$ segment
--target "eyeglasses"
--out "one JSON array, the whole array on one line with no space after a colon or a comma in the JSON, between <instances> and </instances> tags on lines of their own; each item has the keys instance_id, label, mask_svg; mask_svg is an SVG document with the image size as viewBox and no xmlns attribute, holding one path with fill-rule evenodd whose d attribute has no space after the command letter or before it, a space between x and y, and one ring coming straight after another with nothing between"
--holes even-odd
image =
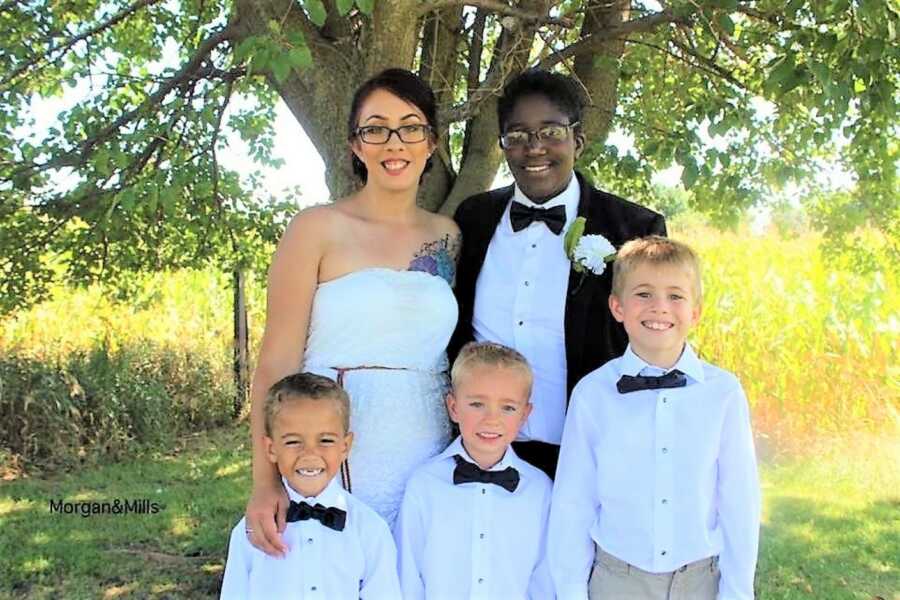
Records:
<instances>
[{"instance_id":1,"label":"eyeglasses","mask_svg":"<svg viewBox=\"0 0 900 600\"><path fill-rule=\"evenodd\" d=\"M500 144L503 149L509 149L515 147L523 147L529 144L532 138L548 144L557 144L566 140L569 130L577 126L580 122L576 122L568 124L553 124L544 126L536 130L519 130L506 132L500 136Z\"/></svg>"},{"instance_id":2,"label":"eyeglasses","mask_svg":"<svg viewBox=\"0 0 900 600\"><path fill-rule=\"evenodd\" d=\"M365 126L357 128L354 133L363 142L368 144L383 145L389 142L391 135L396 134L401 142L406 143L419 143L425 141L428 135L432 130L432 126L421 124L414 124L412 125L405 125L395 129L383 126Z\"/></svg>"}]
</instances>

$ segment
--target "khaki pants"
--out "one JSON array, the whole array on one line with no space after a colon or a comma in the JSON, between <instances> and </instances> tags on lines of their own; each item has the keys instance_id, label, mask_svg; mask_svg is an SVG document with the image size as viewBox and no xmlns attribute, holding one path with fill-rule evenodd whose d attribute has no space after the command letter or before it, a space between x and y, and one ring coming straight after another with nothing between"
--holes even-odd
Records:
<instances>
[{"instance_id":1,"label":"khaki pants","mask_svg":"<svg viewBox=\"0 0 900 600\"><path fill-rule=\"evenodd\" d=\"M688 564L673 572L661 573L651 573L640 569L609 554L597 547L595 562L589 582L589 600L716 600L718 591L719 573L717 557L708 558Z\"/></svg>"}]
</instances>

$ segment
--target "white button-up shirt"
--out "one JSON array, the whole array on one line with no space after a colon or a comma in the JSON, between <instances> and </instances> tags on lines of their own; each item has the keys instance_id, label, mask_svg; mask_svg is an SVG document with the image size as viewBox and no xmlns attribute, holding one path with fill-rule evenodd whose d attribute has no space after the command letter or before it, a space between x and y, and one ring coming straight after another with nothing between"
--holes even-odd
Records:
<instances>
[{"instance_id":1,"label":"white button-up shirt","mask_svg":"<svg viewBox=\"0 0 900 600\"><path fill-rule=\"evenodd\" d=\"M477 341L492 341L514 348L526 357L534 373L534 382L531 400L534 409L519 433L518 440L533 440L559 444L565 419L567 391L567 372L564 323L570 265L564 249L564 235L576 218L580 193L579 180L573 175L567 188L557 196L540 205L533 203L516 187L491 240L477 281L472 321L474 336ZM566 226L558 236L552 233L543 222L535 222L517 233L512 230L509 213L512 201L543 208L564 205L566 209Z\"/></svg>"},{"instance_id":2,"label":"white button-up shirt","mask_svg":"<svg viewBox=\"0 0 900 600\"><path fill-rule=\"evenodd\" d=\"M719 600L752 599L760 520L760 491L748 407L742 387L734 375L700 360L687 344L675 368L687 375L686 387L618 393L616 383L622 375L659 375L665 371L647 364L630 350L584 377L573 391L563 437L550 520L548 558L559 598L586 600L595 542L605 551L641 569L656 573L673 571L690 562L718 555L721 574Z\"/></svg>"},{"instance_id":3,"label":"white button-up shirt","mask_svg":"<svg viewBox=\"0 0 900 600\"><path fill-rule=\"evenodd\" d=\"M552 584L545 558L546 528L551 492L551 482L543 472L519 459L510 447L503 458L491 471L514 467L521 478L515 492L510 492L496 484L470 483L454 485L455 454L474 464L458 437L445 451L419 468L409 479L395 529L399 560L401 586L404 600L422 599L437 600L549 600L553 598Z\"/></svg>"},{"instance_id":4,"label":"white button-up shirt","mask_svg":"<svg viewBox=\"0 0 900 600\"><path fill-rule=\"evenodd\" d=\"M401 596L396 568L396 549L388 526L377 513L345 491L335 477L319 496L306 498L298 494L285 482L289 497L292 501L338 508L347 512L345 528L340 532L327 528L315 519L288 523L283 537L290 550L284 559L271 557L251 545L245 532L245 519L241 519L232 531L221 593L221 599L245 600L251 598L265 599L340 600L395 600Z\"/></svg>"}]
</instances>

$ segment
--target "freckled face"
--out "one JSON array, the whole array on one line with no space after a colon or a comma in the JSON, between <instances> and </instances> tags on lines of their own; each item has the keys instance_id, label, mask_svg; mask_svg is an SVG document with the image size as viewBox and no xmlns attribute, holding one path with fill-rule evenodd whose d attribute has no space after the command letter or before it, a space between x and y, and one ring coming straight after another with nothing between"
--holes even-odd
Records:
<instances>
[{"instance_id":1,"label":"freckled face","mask_svg":"<svg viewBox=\"0 0 900 600\"><path fill-rule=\"evenodd\" d=\"M621 299L614 294L609 297L610 309L615 319L624 325L633 351L648 363L664 368L672 367L680 356L690 330L699 320L701 310L695 290L693 272L688 268L677 266L658 266L640 263L625 279Z\"/></svg>"},{"instance_id":2,"label":"freckled face","mask_svg":"<svg viewBox=\"0 0 900 600\"><path fill-rule=\"evenodd\" d=\"M314 400L306 398L296 398L288 400L274 419L272 438L265 437L269 460L276 465L291 487L300 494L307 497L320 494L339 470L341 463L347 458L352 444L353 434L345 431L342 419L334 400L326 399Z\"/></svg>"},{"instance_id":3,"label":"freckled face","mask_svg":"<svg viewBox=\"0 0 900 600\"><path fill-rule=\"evenodd\" d=\"M566 139L560 142L539 141L532 138L527 145L512 147L504 150L506 160L520 190L533 202L540 204L559 194L567 187L572 176L575 161L582 151L584 144L583 136L570 130ZM570 118L563 111L543 95L529 95L517 100L504 131L535 131L546 125L570 125Z\"/></svg>"},{"instance_id":4,"label":"freckled face","mask_svg":"<svg viewBox=\"0 0 900 600\"><path fill-rule=\"evenodd\" d=\"M516 437L520 428L530 414L532 406L529 402L529 390L526 378L518 370L486 366L475 366L470 371L447 397L448 411L452 420L459 425L464 447L471 457L484 469L490 468L501 460L509 445Z\"/></svg>"},{"instance_id":5,"label":"freckled face","mask_svg":"<svg viewBox=\"0 0 900 600\"><path fill-rule=\"evenodd\" d=\"M393 134L386 144L371 144L363 142L359 136L355 136L351 143L352 150L365 165L368 172L367 186L372 185L394 191L398 191L417 186L427 160L434 150L433 136L429 134L423 142L403 143L397 134ZM384 89L376 89L365 99L360 109L357 127L380 126L396 129L404 126L429 125L425 116L419 108Z\"/></svg>"}]
</instances>

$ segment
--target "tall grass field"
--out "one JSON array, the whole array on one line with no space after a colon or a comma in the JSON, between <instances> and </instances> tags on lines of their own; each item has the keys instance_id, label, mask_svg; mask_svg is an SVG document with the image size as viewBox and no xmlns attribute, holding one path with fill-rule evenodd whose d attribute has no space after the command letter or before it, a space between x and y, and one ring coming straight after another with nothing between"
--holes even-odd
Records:
<instances>
[{"instance_id":1,"label":"tall grass field","mask_svg":"<svg viewBox=\"0 0 900 600\"><path fill-rule=\"evenodd\" d=\"M250 482L246 423L233 421L231 274L208 271L157 274L136 279L136 293L119 302L99 288L56 290L51 300L0 321L0 598L216 597L229 530L242 512ZM820 235L717 231L686 223L672 228L671 236L690 242L703 257L704 313L690 341L704 358L738 374L749 398L760 459L765 506L757 583L759 599L831 598L900 600L900 334L900 268L876 256L862 272L848 257L825 258ZM51 499L88 500L130 496L154 499L164 507L158 515L117 518L47 515ZM252 280L248 291L252 355L257 349L264 318L264 281Z\"/></svg>"}]
</instances>

